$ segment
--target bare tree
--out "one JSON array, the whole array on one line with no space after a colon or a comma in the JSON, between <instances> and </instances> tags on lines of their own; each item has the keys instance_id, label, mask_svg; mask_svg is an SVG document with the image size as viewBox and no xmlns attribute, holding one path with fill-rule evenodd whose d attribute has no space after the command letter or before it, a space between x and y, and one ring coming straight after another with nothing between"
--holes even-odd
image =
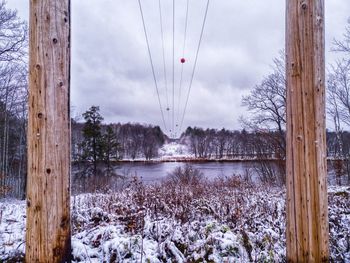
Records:
<instances>
[{"instance_id":1,"label":"bare tree","mask_svg":"<svg viewBox=\"0 0 350 263\"><path fill-rule=\"evenodd\" d=\"M259 129L277 130L282 134L284 134L286 119L286 88L285 71L284 52L281 52L280 57L274 59L273 73L264 78L262 82L258 85L256 85L248 96L244 96L242 100L242 105L247 107L252 114L252 118L248 121L244 121L249 127Z\"/></svg>"},{"instance_id":2,"label":"bare tree","mask_svg":"<svg viewBox=\"0 0 350 263\"><path fill-rule=\"evenodd\" d=\"M331 71L328 77L328 111L334 118L338 119L336 122L339 130L340 122L341 121L347 125L350 125L350 61L343 60L337 62L335 66L333 66Z\"/></svg>"},{"instance_id":3,"label":"bare tree","mask_svg":"<svg viewBox=\"0 0 350 263\"><path fill-rule=\"evenodd\" d=\"M25 146L25 122L27 110L26 104L27 98L27 79L25 75L26 69L20 65L12 63L8 63L6 68L2 69L0 77L0 134L2 135L0 141L0 172L2 176L2 186L11 186L11 188L15 188L14 183L23 184L25 176L23 162L24 164Z\"/></svg>"},{"instance_id":4,"label":"bare tree","mask_svg":"<svg viewBox=\"0 0 350 263\"><path fill-rule=\"evenodd\" d=\"M336 159L333 163L339 177L343 172L343 168L347 171L349 182L350 180L350 161L349 159L350 153L345 150L343 146L344 144L343 132L344 126L349 128L350 122L350 60L343 59L332 66L328 75L327 84L327 110L328 116L333 120L335 131L335 146L333 156ZM344 163L345 167L343 167Z\"/></svg>"},{"instance_id":5,"label":"bare tree","mask_svg":"<svg viewBox=\"0 0 350 263\"><path fill-rule=\"evenodd\" d=\"M339 158L339 157L343 156L343 145L341 137L342 131L342 123L349 125L350 123L350 64L347 60L337 61L336 66L332 66L329 75L328 73L327 88L327 112L334 124L338 148L338 152L335 152L335 157Z\"/></svg>"},{"instance_id":6,"label":"bare tree","mask_svg":"<svg viewBox=\"0 0 350 263\"><path fill-rule=\"evenodd\" d=\"M328 75L327 83L328 85L328 100L327 98L328 105L327 110L334 122L336 131L341 129L341 122L347 125L350 125L350 57L345 57L342 59L337 61L335 65L331 65ZM344 53L347 55L350 55L350 19L349 17L347 26L345 28L345 32L342 40L335 39L333 42L334 46L332 51Z\"/></svg>"},{"instance_id":7,"label":"bare tree","mask_svg":"<svg viewBox=\"0 0 350 263\"><path fill-rule=\"evenodd\" d=\"M1 0L0 5L0 195L11 190L12 195L23 198L25 182L25 149L26 137L25 135L27 106L26 108L27 94L27 25L18 17L17 12L6 8L6 2Z\"/></svg>"},{"instance_id":8,"label":"bare tree","mask_svg":"<svg viewBox=\"0 0 350 263\"><path fill-rule=\"evenodd\" d=\"M344 55L343 59L338 60L335 64L331 65L328 72L327 81L327 111L328 117L334 122L335 137L333 141L333 152L330 153L335 159L333 163L335 170L339 175L343 174L344 167L348 174L348 179L350 183L350 153L346 147L344 129L350 127L350 19L349 17L347 26L345 28L345 32L343 35L343 39L334 41L333 51L338 52Z\"/></svg>"},{"instance_id":9,"label":"bare tree","mask_svg":"<svg viewBox=\"0 0 350 263\"><path fill-rule=\"evenodd\" d=\"M283 160L285 159L286 149L285 129L286 125L286 90L285 67L285 54L281 50L280 56L274 59L273 72L264 78L261 83L255 86L249 95L242 98L242 105L247 107L248 110L251 114L251 118L247 120L242 118L241 119L244 126L256 132L255 134L257 142L263 140L265 145L270 145L274 146L274 154L275 158L282 161L278 163L278 176L274 179L284 182L285 172L285 166ZM273 169L270 163L266 163L265 158L262 158L259 163L265 168L260 170L263 173L266 167Z\"/></svg>"},{"instance_id":10,"label":"bare tree","mask_svg":"<svg viewBox=\"0 0 350 263\"><path fill-rule=\"evenodd\" d=\"M348 53L346 54L349 55L350 55L350 19L349 17L347 26L345 28L345 32L343 35L343 39L341 40L337 40L336 38L333 42L334 46L333 50L335 51Z\"/></svg>"}]
</instances>

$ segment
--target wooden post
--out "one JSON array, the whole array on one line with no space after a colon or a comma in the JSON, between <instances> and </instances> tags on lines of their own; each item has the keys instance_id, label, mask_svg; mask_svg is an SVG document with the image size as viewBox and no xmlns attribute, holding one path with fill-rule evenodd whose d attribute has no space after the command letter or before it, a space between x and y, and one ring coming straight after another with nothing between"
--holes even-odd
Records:
<instances>
[{"instance_id":1,"label":"wooden post","mask_svg":"<svg viewBox=\"0 0 350 263\"><path fill-rule=\"evenodd\" d=\"M325 83L324 38L324 0L287 0L286 19L287 102L287 234L287 262L328 262L329 257L328 238L328 213L327 190L326 150L325 131Z\"/></svg>"},{"instance_id":2,"label":"wooden post","mask_svg":"<svg viewBox=\"0 0 350 263\"><path fill-rule=\"evenodd\" d=\"M30 32L29 97L28 146L28 169L26 247L26 262L69 262L71 253L70 240L70 123L69 102L70 80L70 0L30 0Z\"/></svg>"}]
</instances>

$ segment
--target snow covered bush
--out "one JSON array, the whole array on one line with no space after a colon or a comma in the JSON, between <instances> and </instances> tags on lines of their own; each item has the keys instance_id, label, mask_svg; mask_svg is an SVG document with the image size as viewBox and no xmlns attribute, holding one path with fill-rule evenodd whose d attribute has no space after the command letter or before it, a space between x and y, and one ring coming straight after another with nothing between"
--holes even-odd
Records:
<instances>
[{"instance_id":1,"label":"snow covered bush","mask_svg":"<svg viewBox=\"0 0 350 263\"><path fill-rule=\"evenodd\" d=\"M102 258L106 261L117 262L133 262L137 261L150 262L280 262L286 261L285 248L285 190L280 188L270 188L254 186L232 177L208 181L202 178L196 185L182 182L165 181L163 184L146 186L136 179L125 191L108 195L81 195L76 198L77 206L74 215L79 216L84 211L83 231L74 236L76 242L82 242L88 251L94 251L94 258ZM330 190L330 199L331 254L333 259L337 261L349 260L348 235L350 226L349 219L349 197L350 189L337 187ZM100 208L100 223L96 226L96 207ZM84 258L81 253L74 252L75 259ZM97 233L87 238L86 232ZM332 214L336 214L335 219L331 219ZM107 219L102 211L108 215Z\"/></svg>"},{"instance_id":2,"label":"snow covered bush","mask_svg":"<svg viewBox=\"0 0 350 263\"><path fill-rule=\"evenodd\" d=\"M72 197L72 257L75 262L272 262L282 262L286 261L285 240L285 190L281 188L271 188L252 185L233 177L208 181L203 178L195 184L175 183L167 181L161 184L151 185L144 185L136 177L124 190L114 193L96 194L84 194ZM332 260L336 262L350 262L350 187L330 187L329 194L330 247ZM8 201L0 202L0 262L20 262L24 255L25 219L25 203L21 201Z\"/></svg>"},{"instance_id":3,"label":"snow covered bush","mask_svg":"<svg viewBox=\"0 0 350 263\"><path fill-rule=\"evenodd\" d=\"M169 174L167 180L165 181L171 184L185 185L189 185L193 186L199 184L203 179L203 174L200 170L193 168L190 164L186 163L184 167L178 166L174 171Z\"/></svg>"}]
</instances>

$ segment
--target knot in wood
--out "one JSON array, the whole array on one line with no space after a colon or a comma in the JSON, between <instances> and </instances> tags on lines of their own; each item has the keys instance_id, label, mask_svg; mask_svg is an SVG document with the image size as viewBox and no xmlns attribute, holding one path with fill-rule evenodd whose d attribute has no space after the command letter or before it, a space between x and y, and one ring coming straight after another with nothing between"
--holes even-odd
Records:
<instances>
[{"instance_id":1,"label":"knot in wood","mask_svg":"<svg viewBox=\"0 0 350 263\"><path fill-rule=\"evenodd\" d=\"M298 64L294 61L292 61L290 65L291 65L291 70L292 76L298 76L299 74L299 69Z\"/></svg>"},{"instance_id":2,"label":"knot in wood","mask_svg":"<svg viewBox=\"0 0 350 263\"><path fill-rule=\"evenodd\" d=\"M53 253L54 257L59 257L61 254L62 249L60 247L56 247L53 249Z\"/></svg>"},{"instance_id":3,"label":"knot in wood","mask_svg":"<svg viewBox=\"0 0 350 263\"><path fill-rule=\"evenodd\" d=\"M308 6L306 2L302 2L301 4L301 8L304 10L306 10Z\"/></svg>"},{"instance_id":4,"label":"knot in wood","mask_svg":"<svg viewBox=\"0 0 350 263\"><path fill-rule=\"evenodd\" d=\"M67 217L65 216L63 216L61 220L60 227L63 228L64 228L68 225L69 221Z\"/></svg>"},{"instance_id":5,"label":"knot in wood","mask_svg":"<svg viewBox=\"0 0 350 263\"><path fill-rule=\"evenodd\" d=\"M41 206L40 205L36 205L34 208L35 213L36 212L39 212L41 210Z\"/></svg>"}]
</instances>

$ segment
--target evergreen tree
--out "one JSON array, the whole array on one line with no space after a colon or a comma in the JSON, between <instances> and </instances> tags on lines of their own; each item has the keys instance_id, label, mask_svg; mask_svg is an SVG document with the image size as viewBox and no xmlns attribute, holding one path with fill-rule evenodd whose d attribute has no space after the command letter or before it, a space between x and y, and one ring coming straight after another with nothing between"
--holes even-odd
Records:
<instances>
[{"instance_id":1,"label":"evergreen tree","mask_svg":"<svg viewBox=\"0 0 350 263\"><path fill-rule=\"evenodd\" d=\"M105 133L103 136L103 159L107 166L107 172L110 173L111 169L111 162L112 160L116 160L121 158L120 154L121 146L117 139L117 136L112 127L112 125L108 125Z\"/></svg>"},{"instance_id":2,"label":"evergreen tree","mask_svg":"<svg viewBox=\"0 0 350 263\"><path fill-rule=\"evenodd\" d=\"M102 160L103 156L103 137L101 131L101 123L103 118L99 112L99 106L91 106L89 110L84 113L83 116L86 121L83 128L83 137L84 139L82 145L83 152L82 155L82 160L92 163L93 169L93 174L97 176L97 170L98 162Z\"/></svg>"}]
</instances>

